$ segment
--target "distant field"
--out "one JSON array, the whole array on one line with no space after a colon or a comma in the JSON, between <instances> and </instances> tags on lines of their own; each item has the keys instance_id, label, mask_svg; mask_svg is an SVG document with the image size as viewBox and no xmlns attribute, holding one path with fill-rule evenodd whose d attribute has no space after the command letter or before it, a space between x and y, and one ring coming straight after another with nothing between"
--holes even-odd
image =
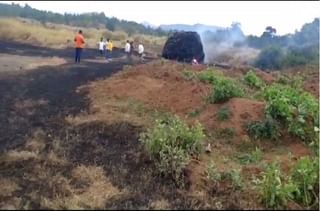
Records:
<instances>
[{"instance_id":1,"label":"distant field","mask_svg":"<svg viewBox=\"0 0 320 211\"><path fill-rule=\"evenodd\" d=\"M78 27L68 26L60 24L44 23L44 24L34 20L18 18L0 18L0 40L8 40L15 41L54 48L58 48L73 47L73 39L75 34L80 28ZM140 40L144 44L147 51L159 54L166 39L166 37L155 37L147 35L134 35L130 37L127 33L120 31L111 32L105 28L88 28L83 30L87 45L85 46L92 48L96 47L101 37L110 38L114 43L114 47L123 47L127 39L132 40L137 44Z\"/></svg>"}]
</instances>

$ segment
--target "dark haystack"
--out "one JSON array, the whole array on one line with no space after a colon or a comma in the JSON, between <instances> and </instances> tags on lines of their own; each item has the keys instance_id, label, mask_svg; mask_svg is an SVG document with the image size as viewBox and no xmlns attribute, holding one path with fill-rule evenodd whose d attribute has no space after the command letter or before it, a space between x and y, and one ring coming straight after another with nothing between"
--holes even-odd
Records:
<instances>
[{"instance_id":1,"label":"dark haystack","mask_svg":"<svg viewBox=\"0 0 320 211\"><path fill-rule=\"evenodd\" d=\"M200 38L200 36L195 32L176 32L171 36L169 37L164 46L162 54L162 57L172 60L177 60L181 62L188 62L188 63L192 61L193 57L197 59L198 62L202 63L204 59L204 55L203 48Z\"/></svg>"}]
</instances>

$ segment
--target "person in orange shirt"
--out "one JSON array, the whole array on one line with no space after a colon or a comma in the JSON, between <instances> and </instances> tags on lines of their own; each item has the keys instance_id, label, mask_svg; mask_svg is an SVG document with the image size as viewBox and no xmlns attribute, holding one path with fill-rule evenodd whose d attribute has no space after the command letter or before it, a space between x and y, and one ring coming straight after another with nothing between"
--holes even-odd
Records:
<instances>
[{"instance_id":1,"label":"person in orange shirt","mask_svg":"<svg viewBox=\"0 0 320 211\"><path fill-rule=\"evenodd\" d=\"M78 63L76 62L80 63L80 59L83 47L84 47L84 42L85 44L84 38L82 34L82 30L79 30L78 34L76 35L74 39L75 45L75 62Z\"/></svg>"}]
</instances>

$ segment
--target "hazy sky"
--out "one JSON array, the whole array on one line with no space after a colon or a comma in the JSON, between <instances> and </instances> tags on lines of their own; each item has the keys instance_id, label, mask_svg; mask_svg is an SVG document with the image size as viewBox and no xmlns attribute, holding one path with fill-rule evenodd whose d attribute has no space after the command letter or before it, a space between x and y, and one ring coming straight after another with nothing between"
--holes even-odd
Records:
<instances>
[{"instance_id":1,"label":"hazy sky","mask_svg":"<svg viewBox=\"0 0 320 211\"><path fill-rule=\"evenodd\" d=\"M312 22L315 17L320 17L320 1L258 1L254 2L250 1L237 2L233 1L195 1L191 2L187 1L184 2L180 1L136 1L132 2L128 1L55 1L7 1L3 3L9 3L14 2L23 5L27 3L33 8L61 13L103 12L109 17L114 16L120 19L130 20L138 22L146 21L154 25L165 24L194 24L199 23L225 27L230 26L233 21L241 22L243 33L248 34L261 35L266 26L270 25L277 29L277 34L282 35L288 33L294 33L295 30L300 30L303 24L308 22Z\"/></svg>"}]
</instances>

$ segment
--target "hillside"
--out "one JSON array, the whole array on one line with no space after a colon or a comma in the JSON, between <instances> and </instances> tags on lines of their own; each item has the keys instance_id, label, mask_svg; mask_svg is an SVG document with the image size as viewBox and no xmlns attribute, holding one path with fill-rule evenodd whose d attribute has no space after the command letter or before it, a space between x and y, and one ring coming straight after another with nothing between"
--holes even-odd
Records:
<instances>
[{"instance_id":1,"label":"hillside","mask_svg":"<svg viewBox=\"0 0 320 211\"><path fill-rule=\"evenodd\" d=\"M18 18L2 18L0 20L0 39L10 41L17 41L23 43L27 43L39 46L55 48L65 48L74 46L73 39L79 28L79 27L61 24L55 24L47 22L43 23L32 19ZM87 28L83 29L83 30L86 41L86 47L93 48L97 48L97 44L101 37L110 38L114 43L115 47L123 48L127 39L132 40L136 43L140 41L145 45L146 51L155 54L160 54L164 43L167 37L162 37L147 35L132 35L130 36L126 33L122 31L111 31L107 29Z\"/></svg>"}]
</instances>

